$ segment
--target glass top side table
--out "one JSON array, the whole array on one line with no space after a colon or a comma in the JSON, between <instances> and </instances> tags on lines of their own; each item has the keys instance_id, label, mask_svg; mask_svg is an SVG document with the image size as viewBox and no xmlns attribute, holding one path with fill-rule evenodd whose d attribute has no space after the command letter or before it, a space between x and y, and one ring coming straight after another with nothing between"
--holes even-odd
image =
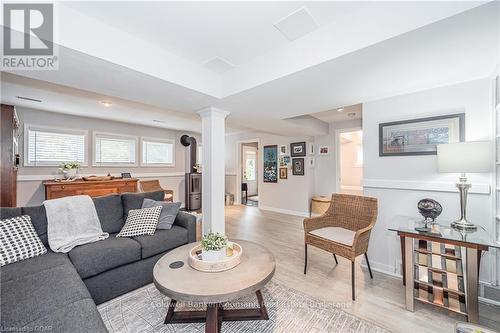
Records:
<instances>
[{"instance_id":1,"label":"glass top side table","mask_svg":"<svg viewBox=\"0 0 500 333\"><path fill-rule=\"evenodd\" d=\"M397 216L391 221L389 230L397 233L401 241L401 245L403 268L403 281L406 291L406 309L414 312L414 299L466 315L469 322L478 323L479 318L478 309L478 280L480 260L482 251L488 251L490 247L495 248L500 248L500 246L485 229L479 226L477 230L471 231L461 231L451 228L449 222L442 221L430 226L430 231L424 232L416 230L424 226L423 219L417 217ZM427 290L427 297L422 295ZM454 268L448 270L448 265Z\"/></svg>"}]
</instances>

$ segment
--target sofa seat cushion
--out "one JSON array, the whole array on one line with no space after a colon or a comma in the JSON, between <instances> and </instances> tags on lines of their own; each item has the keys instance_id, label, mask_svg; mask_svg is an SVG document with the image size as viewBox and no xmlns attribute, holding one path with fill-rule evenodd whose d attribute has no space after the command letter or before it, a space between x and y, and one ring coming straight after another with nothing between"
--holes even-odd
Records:
<instances>
[{"instance_id":1,"label":"sofa seat cushion","mask_svg":"<svg viewBox=\"0 0 500 333\"><path fill-rule=\"evenodd\" d=\"M137 261L141 259L141 245L133 239L129 238L117 238L115 234L111 234L110 237L104 240L78 246L73 249L69 252L69 256L79 275L84 279L117 267Z\"/></svg>"},{"instance_id":2,"label":"sofa seat cushion","mask_svg":"<svg viewBox=\"0 0 500 333\"><path fill-rule=\"evenodd\" d=\"M77 332L108 333L108 331L96 306L92 299L82 299L69 304L58 310L43 317L37 319L26 325L31 330L26 330L26 332L38 332L31 328L44 327L51 327L51 332Z\"/></svg>"},{"instance_id":3,"label":"sofa seat cushion","mask_svg":"<svg viewBox=\"0 0 500 333\"><path fill-rule=\"evenodd\" d=\"M140 243L142 250L142 258L147 258L155 255L172 249L177 247L188 243L188 233L187 229L174 225L173 225L171 229L165 230L157 230L153 235L149 235L137 236L133 238Z\"/></svg>"},{"instance_id":4,"label":"sofa seat cushion","mask_svg":"<svg viewBox=\"0 0 500 333\"><path fill-rule=\"evenodd\" d=\"M2 311L1 322L2 327L23 327L42 318L52 316L76 302L87 299L91 300L90 294L73 266L69 261L64 261L63 256L47 254L14 264L22 268L27 275L23 275L19 272L18 277L7 281L1 280L1 307ZM30 272L24 263L31 263L33 267ZM71 316L66 320L71 321ZM100 317L93 320L99 321ZM49 264L45 268L44 264Z\"/></svg>"},{"instance_id":5,"label":"sofa seat cushion","mask_svg":"<svg viewBox=\"0 0 500 333\"><path fill-rule=\"evenodd\" d=\"M317 229L310 232L310 234L324 238L334 242L342 244L350 247L353 244L355 232L350 230L338 227L326 227Z\"/></svg>"},{"instance_id":6,"label":"sofa seat cushion","mask_svg":"<svg viewBox=\"0 0 500 333\"><path fill-rule=\"evenodd\" d=\"M26 276L35 274L41 271L46 270L63 265L73 265L66 254L53 252L49 249L47 253L31 259L21 261L11 264L5 266L0 269L0 281L5 282L22 278Z\"/></svg>"}]
</instances>

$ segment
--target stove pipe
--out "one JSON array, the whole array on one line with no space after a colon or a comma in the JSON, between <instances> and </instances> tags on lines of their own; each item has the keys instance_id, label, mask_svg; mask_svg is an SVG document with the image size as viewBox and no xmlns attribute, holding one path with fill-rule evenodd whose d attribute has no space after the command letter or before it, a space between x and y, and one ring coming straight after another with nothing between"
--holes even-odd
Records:
<instances>
[{"instance_id":1,"label":"stove pipe","mask_svg":"<svg viewBox=\"0 0 500 333\"><path fill-rule=\"evenodd\" d=\"M195 169L197 150L197 143L195 138L188 135L182 135L180 139L181 144L186 147L190 146L190 154L189 169L188 173L195 173L198 171Z\"/></svg>"}]
</instances>

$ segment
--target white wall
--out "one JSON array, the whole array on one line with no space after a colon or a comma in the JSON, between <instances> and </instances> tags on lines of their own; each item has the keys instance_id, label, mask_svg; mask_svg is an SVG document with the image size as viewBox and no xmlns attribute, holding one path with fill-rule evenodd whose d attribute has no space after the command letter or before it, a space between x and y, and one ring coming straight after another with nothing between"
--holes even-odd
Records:
<instances>
[{"instance_id":1,"label":"white wall","mask_svg":"<svg viewBox=\"0 0 500 333\"><path fill-rule=\"evenodd\" d=\"M308 167L306 157L305 176L293 176L291 170L288 171L288 179L278 179L278 183L264 183L261 175L263 175L263 163L262 154L258 154L259 190L259 207L263 209L298 215L309 216L309 205L310 199L313 194L314 182L314 168ZM259 143L259 152L263 152L263 146L268 145L278 145L278 150L280 145L290 145L290 143L303 141L312 142L312 138L300 137L287 137L255 132L242 133L226 135L226 192L235 194L235 201L238 196L239 187L237 179L238 167L238 151L240 141L257 140Z\"/></svg>"},{"instance_id":2,"label":"white wall","mask_svg":"<svg viewBox=\"0 0 500 333\"><path fill-rule=\"evenodd\" d=\"M421 198L433 198L442 204L443 212L439 219L443 221L450 221L459 217L459 193L438 191L421 191L405 189L394 189L382 188L388 184L392 185L403 184L398 181L414 181L426 188L432 188L439 182L449 184L451 189L458 179L458 175L437 173L436 155L423 156L379 157L378 136L378 123L461 112L465 112L466 140L490 140L492 136L492 113L490 80L484 79L370 102L363 104L364 195L376 197L379 201L379 216L370 240L369 256L373 267L392 273L400 273L401 258L399 241L395 233L387 230L396 215L402 215L419 217L416 205ZM474 223L482 226L493 233L492 225L491 194L473 194L469 195L468 217ZM473 187L482 184L488 186L491 180L491 174L469 174L469 179ZM490 258L486 253L481 264L481 281L490 282L489 268Z\"/></svg>"},{"instance_id":3,"label":"white wall","mask_svg":"<svg viewBox=\"0 0 500 333\"><path fill-rule=\"evenodd\" d=\"M132 176L141 179L159 179L163 188L174 190L174 200L184 202L184 176L189 158L188 149L180 144L179 140L181 135L185 134L194 135L201 144L200 134L188 133L153 127L135 125L113 121L67 115L25 108L16 107L22 125L27 124L66 128L72 128L88 130L90 138L93 131L168 139L173 139L175 143L175 165L171 167L82 167L79 173L84 174L105 175L109 173L113 175L118 175L122 172L131 172ZM57 167L26 167L20 165L18 175L17 206L38 205L45 199L44 188L41 181L59 176ZM87 152L91 158L92 150L89 143ZM20 147L23 147L23 138L21 138ZM25 154L21 149L22 158ZM89 165L92 159L90 158Z\"/></svg>"}]
</instances>

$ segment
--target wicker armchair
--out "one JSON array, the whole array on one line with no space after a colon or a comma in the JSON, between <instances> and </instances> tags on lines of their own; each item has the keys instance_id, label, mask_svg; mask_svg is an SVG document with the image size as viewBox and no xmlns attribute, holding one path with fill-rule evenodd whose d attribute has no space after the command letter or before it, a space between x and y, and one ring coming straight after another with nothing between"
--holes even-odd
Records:
<instances>
[{"instance_id":1,"label":"wicker armchair","mask_svg":"<svg viewBox=\"0 0 500 333\"><path fill-rule=\"evenodd\" d=\"M305 257L304 274L306 274L307 266L307 246L311 245L332 253L337 264L337 254L347 259L351 260L352 280L352 299L355 300L355 258L361 254L365 256L371 278L373 278L367 255L369 240L371 231L375 224L377 216L377 199L368 197L343 194L333 194L331 203L329 209L322 215L318 217L308 218L304 219L305 247Z\"/></svg>"},{"instance_id":2,"label":"wicker armchair","mask_svg":"<svg viewBox=\"0 0 500 333\"><path fill-rule=\"evenodd\" d=\"M173 190L166 190L161 187L159 180L148 180L144 181L142 179L139 183L140 188L141 192L163 191L164 191L165 195L164 197L164 201L169 202L173 202Z\"/></svg>"}]
</instances>

